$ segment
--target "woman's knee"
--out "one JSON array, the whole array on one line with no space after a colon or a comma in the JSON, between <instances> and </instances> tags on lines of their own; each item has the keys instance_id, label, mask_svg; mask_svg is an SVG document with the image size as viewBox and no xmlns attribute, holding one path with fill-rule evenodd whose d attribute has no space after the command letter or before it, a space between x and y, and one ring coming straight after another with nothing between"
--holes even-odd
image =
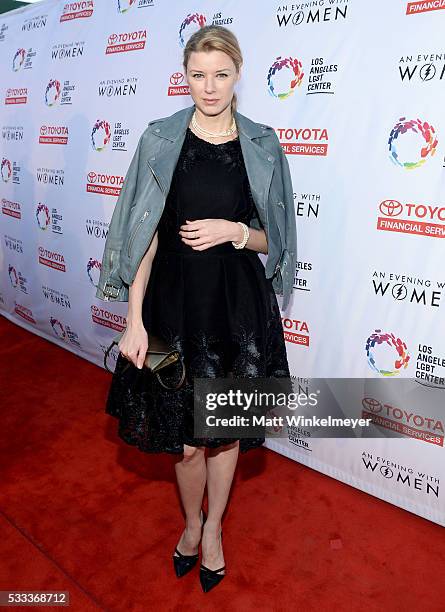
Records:
<instances>
[{"instance_id":1,"label":"woman's knee","mask_svg":"<svg viewBox=\"0 0 445 612\"><path fill-rule=\"evenodd\" d=\"M188 463L195 460L200 459L203 455L205 451L205 447L195 447L184 444L183 459L183 463Z\"/></svg>"},{"instance_id":2,"label":"woman's knee","mask_svg":"<svg viewBox=\"0 0 445 612\"><path fill-rule=\"evenodd\" d=\"M234 451L235 448L237 453L239 450L240 441L235 439L235 441L218 447L212 448L209 449L209 456L213 457L219 455L219 454L223 454L229 451Z\"/></svg>"}]
</instances>

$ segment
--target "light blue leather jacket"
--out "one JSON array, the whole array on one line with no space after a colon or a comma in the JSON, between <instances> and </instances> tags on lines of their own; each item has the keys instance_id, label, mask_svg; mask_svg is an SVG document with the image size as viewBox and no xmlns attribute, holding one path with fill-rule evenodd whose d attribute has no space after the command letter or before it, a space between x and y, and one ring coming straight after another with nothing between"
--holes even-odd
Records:
<instances>
[{"instance_id":1,"label":"light blue leather jacket","mask_svg":"<svg viewBox=\"0 0 445 612\"><path fill-rule=\"evenodd\" d=\"M129 288L135 277L141 261L153 237L162 214L174 171L195 106L193 105L168 116L151 122L141 136L129 167L113 212L105 244L96 296L102 300L119 301L128 301ZM296 226L292 184L288 162L275 132L272 127L254 122L235 110L235 119L244 160L252 194L262 226L266 233L268 248L265 272L267 278L271 278L275 292L283 296L282 309L286 309L293 287L297 250ZM255 218L250 225L255 228L262 229Z\"/></svg>"}]
</instances>

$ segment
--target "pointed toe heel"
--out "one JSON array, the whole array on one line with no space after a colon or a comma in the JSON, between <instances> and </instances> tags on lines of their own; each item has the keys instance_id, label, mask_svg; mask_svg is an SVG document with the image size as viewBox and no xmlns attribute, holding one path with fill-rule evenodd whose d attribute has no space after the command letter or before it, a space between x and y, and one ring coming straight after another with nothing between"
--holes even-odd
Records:
<instances>
[{"instance_id":1,"label":"pointed toe heel","mask_svg":"<svg viewBox=\"0 0 445 612\"><path fill-rule=\"evenodd\" d=\"M178 578L182 577L192 570L196 564L199 558L199 553L191 555L185 555L180 552L176 546L173 556L173 561L175 573ZM202 524L203 526L207 517L203 509L202 511Z\"/></svg>"},{"instance_id":2,"label":"pointed toe heel","mask_svg":"<svg viewBox=\"0 0 445 612\"><path fill-rule=\"evenodd\" d=\"M179 578L183 576L193 569L197 562L200 554L190 555L183 555L176 547L174 552L178 554L173 556L173 560L175 572L177 577Z\"/></svg>"},{"instance_id":3,"label":"pointed toe heel","mask_svg":"<svg viewBox=\"0 0 445 612\"><path fill-rule=\"evenodd\" d=\"M200 581L203 591L207 592L216 586L222 581L226 574L219 574L219 572L225 570L225 566L215 570L211 570L202 564L201 563L200 570Z\"/></svg>"},{"instance_id":4,"label":"pointed toe heel","mask_svg":"<svg viewBox=\"0 0 445 612\"><path fill-rule=\"evenodd\" d=\"M215 570L212 570L208 568L201 563L200 568L200 581L203 591L207 592L218 585L222 581L226 574L218 573L226 569L225 565L222 567ZM220 535L222 541L222 529Z\"/></svg>"}]
</instances>

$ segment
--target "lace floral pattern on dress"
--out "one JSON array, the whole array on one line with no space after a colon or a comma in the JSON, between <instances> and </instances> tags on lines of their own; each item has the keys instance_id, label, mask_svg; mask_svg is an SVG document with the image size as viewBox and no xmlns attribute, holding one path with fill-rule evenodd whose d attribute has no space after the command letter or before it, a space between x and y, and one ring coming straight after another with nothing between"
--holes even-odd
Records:
<instances>
[{"instance_id":1,"label":"lace floral pattern on dress","mask_svg":"<svg viewBox=\"0 0 445 612\"><path fill-rule=\"evenodd\" d=\"M186 363L188 354L194 355L186 369L185 383L176 391L167 390L160 386L156 378L145 369L141 371L132 366L122 375L122 368L127 362L122 355L118 357L106 408L106 413L119 418L119 436L126 442L145 452L183 453L183 444L213 448L232 443L234 438L194 438L193 433L193 376L213 378L230 375L224 365L225 359L224 353L217 349L225 343L222 339L204 334L184 341L170 329L164 328L165 337L180 353ZM268 326L269 331L267 346L263 347L248 329L242 329L231 338L238 354L231 370L234 377L290 377L285 351L283 335L271 319ZM265 438L240 438L240 453L263 445ZM168 373L166 368L161 375L165 383L171 385L179 377L179 366Z\"/></svg>"},{"instance_id":2,"label":"lace floral pattern on dress","mask_svg":"<svg viewBox=\"0 0 445 612\"><path fill-rule=\"evenodd\" d=\"M216 144L206 141L195 135L188 127L185 140L193 142L193 146L185 146L182 150L178 161L179 169L185 172L189 172L198 161L216 160L226 166L228 171L233 171L241 168L243 164L243 160L238 137L224 143Z\"/></svg>"}]
</instances>

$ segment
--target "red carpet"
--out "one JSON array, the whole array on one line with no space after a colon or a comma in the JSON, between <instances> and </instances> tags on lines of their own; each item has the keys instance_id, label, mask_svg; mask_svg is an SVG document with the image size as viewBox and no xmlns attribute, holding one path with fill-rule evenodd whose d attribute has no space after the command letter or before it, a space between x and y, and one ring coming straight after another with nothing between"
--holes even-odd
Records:
<instances>
[{"instance_id":1,"label":"red carpet","mask_svg":"<svg viewBox=\"0 0 445 612\"><path fill-rule=\"evenodd\" d=\"M183 527L173 469L175 458L168 455L147 455L121 442L116 433L116 420L102 412L111 375L96 366L28 332L0 317L1 359L1 414L0 590L69 590L72 611L107 610L115 611L252 610L258 611L323 610L398 610L445 611L445 531L441 527L316 472L264 448L240 456L231 497L223 524L227 578L214 590L204 595L198 581L198 567L180 581L174 576L171 555Z\"/></svg>"}]
</instances>

